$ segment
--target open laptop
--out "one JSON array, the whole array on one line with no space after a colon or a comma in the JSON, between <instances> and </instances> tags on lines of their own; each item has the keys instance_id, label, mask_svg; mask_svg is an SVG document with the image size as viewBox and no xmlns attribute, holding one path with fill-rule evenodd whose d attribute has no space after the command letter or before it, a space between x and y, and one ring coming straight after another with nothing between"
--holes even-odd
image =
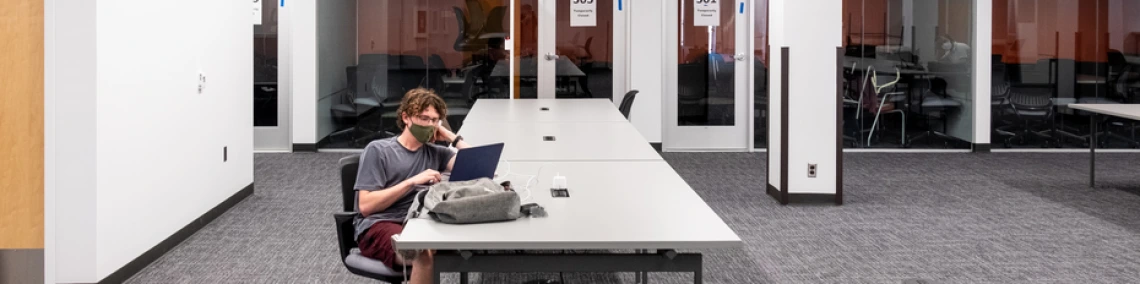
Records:
<instances>
[{"instance_id":1,"label":"open laptop","mask_svg":"<svg viewBox=\"0 0 1140 284\"><path fill-rule=\"evenodd\" d=\"M451 181L463 181L472 180L480 178L494 178L494 174L500 159L504 143L498 143L475 147L471 147L459 150L456 155L455 162L448 180Z\"/></svg>"}]
</instances>

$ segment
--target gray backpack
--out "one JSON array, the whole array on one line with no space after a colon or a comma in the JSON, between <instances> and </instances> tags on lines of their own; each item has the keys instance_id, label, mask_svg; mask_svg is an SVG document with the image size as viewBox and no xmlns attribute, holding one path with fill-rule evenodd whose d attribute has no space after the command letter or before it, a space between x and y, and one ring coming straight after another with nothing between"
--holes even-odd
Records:
<instances>
[{"instance_id":1,"label":"gray backpack","mask_svg":"<svg viewBox=\"0 0 1140 284\"><path fill-rule=\"evenodd\" d=\"M467 224L514 220L520 218L520 199L517 193L505 190L504 187L487 178L473 180L456 182L442 182L431 186L426 190L417 193L407 218L418 218L425 213L438 222L453 224Z\"/></svg>"}]
</instances>

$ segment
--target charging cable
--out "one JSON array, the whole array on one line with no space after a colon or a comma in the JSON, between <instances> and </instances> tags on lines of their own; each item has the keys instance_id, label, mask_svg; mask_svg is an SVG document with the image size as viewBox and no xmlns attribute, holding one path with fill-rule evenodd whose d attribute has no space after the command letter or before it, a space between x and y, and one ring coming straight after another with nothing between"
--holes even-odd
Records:
<instances>
[{"instance_id":1,"label":"charging cable","mask_svg":"<svg viewBox=\"0 0 1140 284\"><path fill-rule=\"evenodd\" d=\"M551 163L545 163L541 165L538 169L535 174L531 175L515 173L511 171L512 167L510 161L501 161L507 164L507 168L506 173L503 174L504 178L511 175L523 177L527 177L528 178L526 182L523 187L527 193L521 199L522 202L528 201L531 197L531 182L534 181L536 185L538 182L537 178L545 167Z\"/></svg>"}]
</instances>

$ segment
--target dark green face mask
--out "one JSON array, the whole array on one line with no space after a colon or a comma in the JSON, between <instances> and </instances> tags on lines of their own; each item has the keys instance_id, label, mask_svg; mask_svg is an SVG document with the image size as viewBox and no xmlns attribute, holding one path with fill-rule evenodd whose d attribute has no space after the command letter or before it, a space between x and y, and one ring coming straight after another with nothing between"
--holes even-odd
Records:
<instances>
[{"instance_id":1,"label":"dark green face mask","mask_svg":"<svg viewBox=\"0 0 1140 284\"><path fill-rule=\"evenodd\" d=\"M413 136L418 141L422 143L429 143L434 136L436 130L435 126L424 126L413 123L409 125L409 130Z\"/></svg>"}]
</instances>

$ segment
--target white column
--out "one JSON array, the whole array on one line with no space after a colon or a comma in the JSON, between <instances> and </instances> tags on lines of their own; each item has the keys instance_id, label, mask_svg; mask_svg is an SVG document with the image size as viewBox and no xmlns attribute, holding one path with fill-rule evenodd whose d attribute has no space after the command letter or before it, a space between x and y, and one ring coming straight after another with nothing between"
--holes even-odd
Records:
<instances>
[{"instance_id":1,"label":"white column","mask_svg":"<svg viewBox=\"0 0 1140 284\"><path fill-rule=\"evenodd\" d=\"M772 69L771 99L772 107L770 137L771 153L768 162L770 183L779 190L794 194L835 194L841 165L837 164L838 114L839 101L837 95L837 48L841 45L842 21L842 6L827 0L772 0L770 8L771 39L773 64ZM788 102L781 101L781 90L782 63L791 60L788 72ZM787 182L781 180L782 155L787 155ZM817 164L816 177L808 177L808 164ZM787 117L788 137L781 137L781 125ZM790 47L790 58L782 58L781 47ZM787 151L781 153L781 139L788 141ZM779 109L786 102L788 112L785 116ZM788 188L780 188L785 182Z\"/></svg>"},{"instance_id":2,"label":"white column","mask_svg":"<svg viewBox=\"0 0 1140 284\"><path fill-rule=\"evenodd\" d=\"M991 84L992 64L991 60L992 48L992 0L976 0L974 4L974 17L972 58L974 62L973 68L974 108L974 125L973 144L989 144L991 140Z\"/></svg>"},{"instance_id":3,"label":"white column","mask_svg":"<svg viewBox=\"0 0 1140 284\"><path fill-rule=\"evenodd\" d=\"M317 57L316 30L317 25L316 12L316 0L288 0L282 10L282 15L288 14L288 18L282 16L282 22L288 20L288 29L280 29L282 39L288 32L289 42L289 53L279 55L279 57L287 56L292 59L288 70L281 71L291 73L289 85L293 103L291 111L292 143L297 144L313 144L317 142L316 131L316 120L317 86L316 81ZM285 22L278 25L285 26Z\"/></svg>"}]
</instances>

